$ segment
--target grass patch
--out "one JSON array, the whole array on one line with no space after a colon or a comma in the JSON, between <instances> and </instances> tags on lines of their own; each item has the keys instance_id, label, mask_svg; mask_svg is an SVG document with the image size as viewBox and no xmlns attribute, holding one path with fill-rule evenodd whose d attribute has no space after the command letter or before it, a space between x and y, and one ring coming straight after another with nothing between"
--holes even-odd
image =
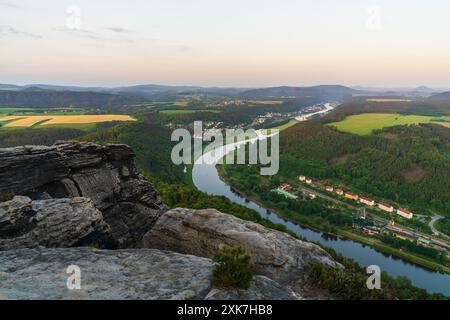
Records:
<instances>
[{"instance_id":1,"label":"grass patch","mask_svg":"<svg viewBox=\"0 0 450 320\"><path fill-rule=\"evenodd\" d=\"M211 110L207 109L201 110L194 110L176 109L172 109L170 110L161 110L159 113L166 115L173 115L184 114L188 114L200 112L206 112L219 113L222 111L218 110Z\"/></svg>"},{"instance_id":2,"label":"grass patch","mask_svg":"<svg viewBox=\"0 0 450 320\"><path fill-rule=\"evenodd\" d=\"M336 127L339 131L362 135L366 135L371 134L374 130L383 129L383 128L401 125L415 125L423 123L434 123L434 121L446 121L447 117L437 117L413 115L406 115L382 113L367 113L363 114L347 116L344 120L327 124Z\"/></svg>"}]
</instances>

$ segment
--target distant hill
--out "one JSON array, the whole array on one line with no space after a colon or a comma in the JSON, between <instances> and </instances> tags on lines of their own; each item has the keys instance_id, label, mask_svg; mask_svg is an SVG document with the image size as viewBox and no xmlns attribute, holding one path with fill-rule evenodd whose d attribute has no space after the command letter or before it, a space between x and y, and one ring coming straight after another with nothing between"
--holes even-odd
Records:
<instances>
[{"instance_id":1,"label":"distant hill","mask_svg":"<svg viewBox=\"0 0 450 320\"><path fill-rule=\"evenodd\" d=\"M231 88L213 87L183 86L171 86L147 84L148 85L141 85L113 88L108 90L109 92L130 94L140 96L152 100L164 101L165 100L173 100L177 98L177 95L204 94L226 96L234 96L248 89Z\"/></svg>"},{"instance_id":2,"label":"distant hill","mask_svg":"<svg viewBox=\"0 0 450 320\"><path fill-rule=\"evenodd\" d=\"M253 99L274 98L280 98L293 97L297 98L310 96L313 97L317 97L326 100L340 100L351 97L354 94L361 93L360 91L347 87L339 85L319 85L321 86L305 87L289 87L287 86L257 89L248 90L240 94L240 96Z\"/></svg>"},{"instance_id":3,"label":"distant hill","mask_svg":"<svg viewBox=\"0 0 450 320\"><path fill-rule=\"evenodd\" d=\"M429 96L429 100L435 101L439 101L450 100L450 91L446 92L444 92L433 95L430 98Z\"/></svg>"},{"instance_id":4,"label":"distant hill","mask_svg":"<svg viewBox=\"0 0 450 320\"><path fill-rule=\"evenodd\" d=\"M62 91L79 92L89 92L106 93L139 96L139 97L155 101L161 101L176 100L181 95L197 94L225 96L235 96L244 91L248 90L248 88L209 87L191 86L176 86L149 84L131 86L115 87L90 87L70 86L58 85L34 84L21 86L5 84L0 84L0 90L31 91L38 91L40 90L64 92Z\"/></svg>"},{"instance_id":5,"label":"distant hill","mask_svg":"<svg viewBox=\"0 0 450 320\"><path fill-rule=\"evenodd\" d=\"M48 91L37 87L33 87L26 90L17 90L13 91L9 90L0 90L0 107L30 107L39 108L70 107L104 108L108 107L119 106L142 103L146 101L145 99L138 97L126 95L113 94L94 92L57 91Z\"/></svg>"}]
</instances>

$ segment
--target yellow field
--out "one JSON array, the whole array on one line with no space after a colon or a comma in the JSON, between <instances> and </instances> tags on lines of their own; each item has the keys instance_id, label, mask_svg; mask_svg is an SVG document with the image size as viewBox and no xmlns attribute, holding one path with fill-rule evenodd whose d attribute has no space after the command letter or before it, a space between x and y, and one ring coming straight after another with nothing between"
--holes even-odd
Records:
<instances>
[{"instance_id":1,"label":"yellow field","mask_svg":"<svg viewBox=\"0 0 450 320\"><path fill-rule=\"evenodd\" d=\"M29 127L35 125L36 123L43 122L41 125L43 126L48 125L71 124L84 124L104 122L117 121L134 121L136 120L127 115L80 115L58 116L53 116L50 115L46 116L16 116L0 117L0 121L8 121L12 120L17 119L8 123L3 127Z\"/></svg>"},{"instance_id":2,"label":"yellow field","mask_svg":"<svg viewBox=\"0 0 450 320\"><path fill-rule=\"evenodd\" d=\"M434 124L438 124L444 126L448 128L450 128L450 122L433 122Z\"/></svg>"},{"instance_id":3,"label":"yellow field","mask_svg":"<svg viewBox=\"0 0 450 320\"><path fill-rule=\"evenodd\" d=\"M372 99L366 99L367 102L410 102L413 100L403 99L396 99L382 98L378 99L374 98Z\"/></svg>"}]
</instances>

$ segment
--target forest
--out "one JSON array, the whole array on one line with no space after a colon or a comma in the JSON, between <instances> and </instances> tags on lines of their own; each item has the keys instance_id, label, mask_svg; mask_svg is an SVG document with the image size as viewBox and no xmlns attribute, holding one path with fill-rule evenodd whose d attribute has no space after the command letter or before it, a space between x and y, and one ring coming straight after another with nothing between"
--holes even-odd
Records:
<instances>
[{"instance_id":1,"label":"forest","mask_svg":"<svg viewBox=\"0 0 450 320\"><path fill-rule=\"evenodd\" d=\"M426 214L430 210L435 210L445 214L450 214L450 152L450 132L447 128L436 125L427 124L416 126L398 126L376 131L373 135L361 136L344 133L315 121L309 121L282 131L280 142L280 177L293 177L303 174L318 180L327 179L351 189L380 199L391 200L399 203L418 213Z\"/></svg>"}]
</instances>

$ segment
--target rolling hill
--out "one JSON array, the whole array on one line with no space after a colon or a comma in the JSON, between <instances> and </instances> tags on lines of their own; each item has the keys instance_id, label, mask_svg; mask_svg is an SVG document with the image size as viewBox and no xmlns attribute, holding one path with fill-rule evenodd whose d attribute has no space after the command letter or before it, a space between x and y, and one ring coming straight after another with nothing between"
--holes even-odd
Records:
<instances>
[{"instance_id":1,"label":"rolling hill","mask_svg":"<svg viewBox=\"0 0 450 320\"><path fill-rule=\"evenodd\" d=\"M287 86L257 89L248 90L242 93L241 96L246 98L253 99L293 97L297 98L310 96L313 97L317 97L324 100L342 100L350 97L354 94L360 93L362 92L348 87L338 85L319 85L321 86L305 87L289 87Z\"/></svg>"}]
</instances>

